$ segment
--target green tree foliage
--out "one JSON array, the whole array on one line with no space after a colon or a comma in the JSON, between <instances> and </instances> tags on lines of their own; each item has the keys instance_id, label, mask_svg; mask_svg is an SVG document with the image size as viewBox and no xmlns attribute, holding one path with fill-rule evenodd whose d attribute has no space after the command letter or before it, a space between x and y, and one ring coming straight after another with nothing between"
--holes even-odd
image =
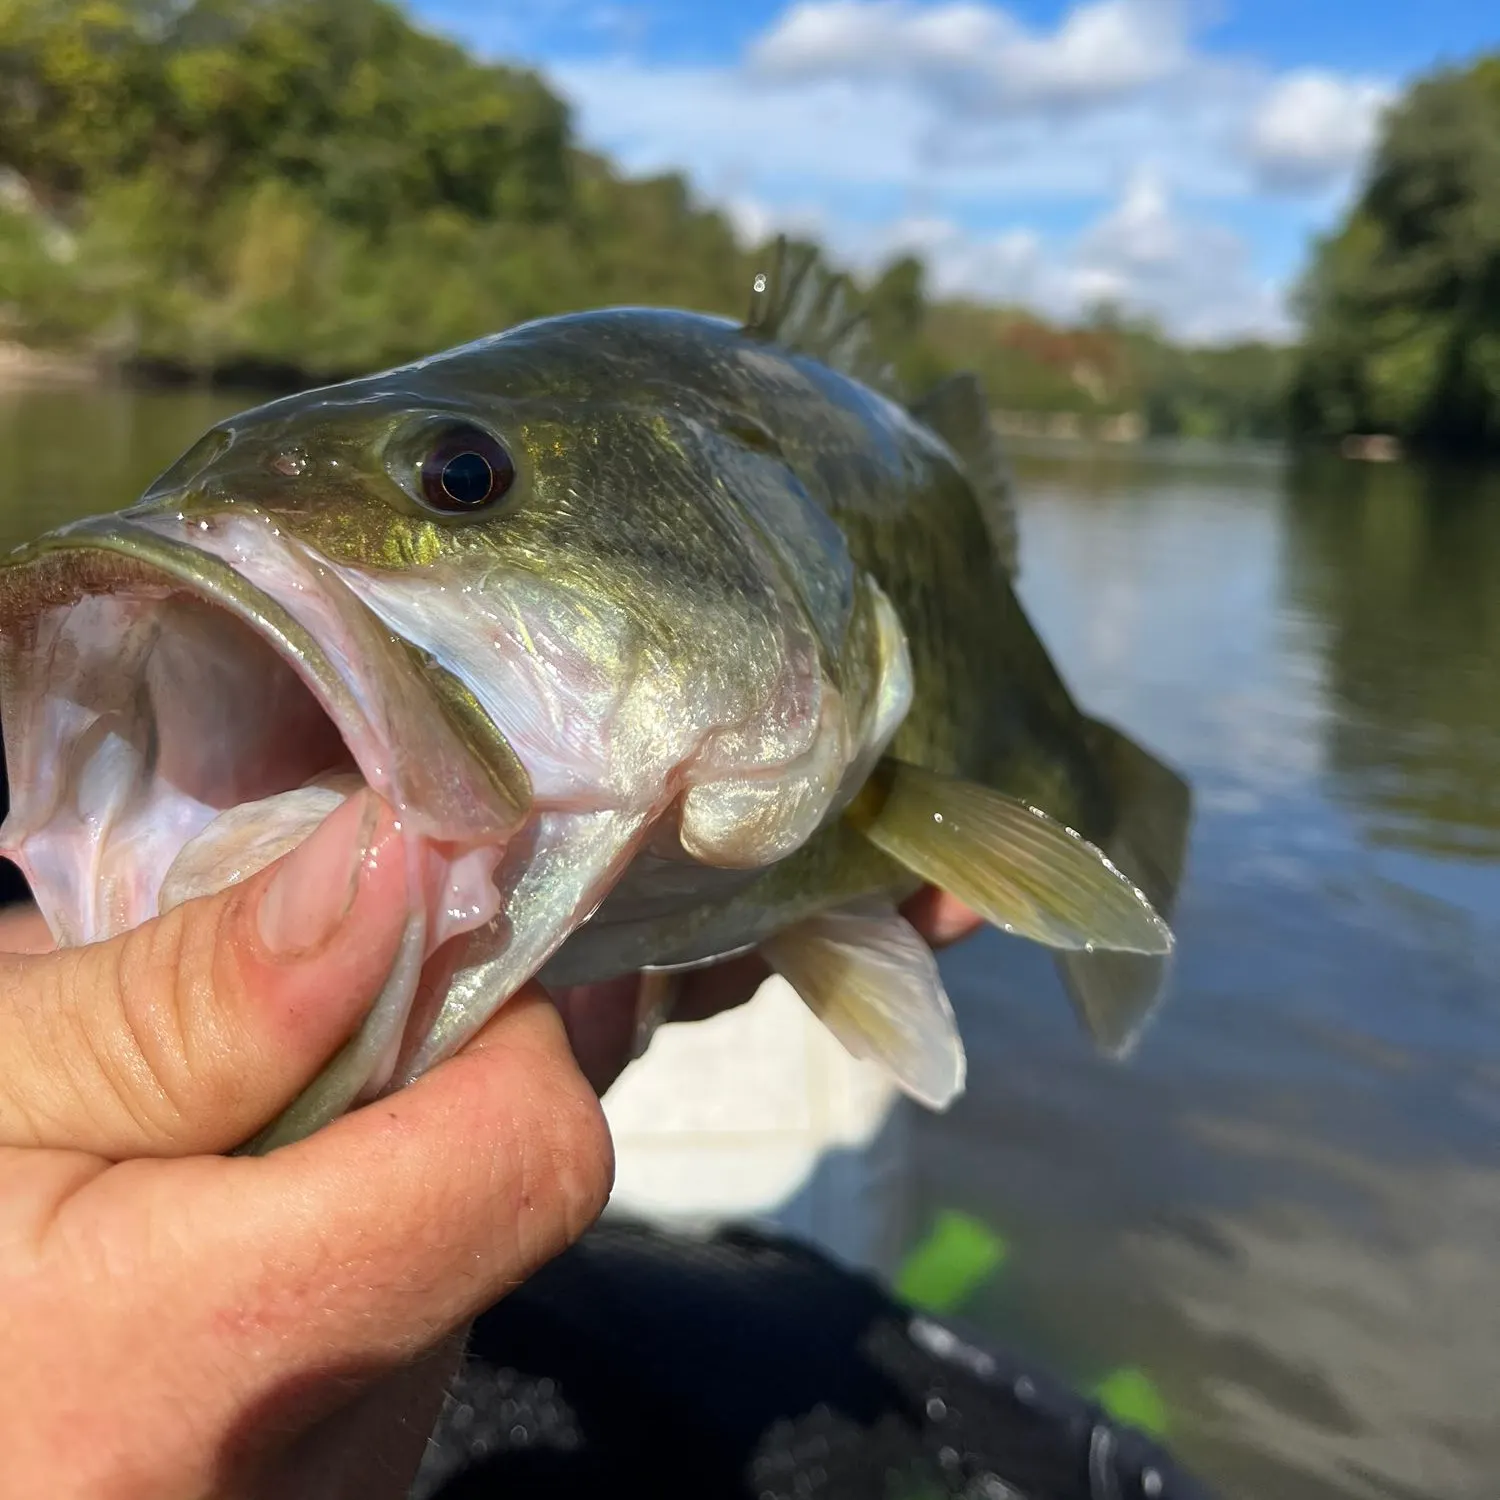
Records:
<instances>
[{"instance_id":1,"label":"green tree foliage","mask_svg":"<svg viewBox=\"0 0 1500 1500\"><path fill-rule=\"evenodd\" d=\"M0 0L0 335L178 372L304 380L337 377L407 359L541 315L592 306L644 302L738 315L765 247L741 247L724 217L696 206L679 176L630 180L574 143L566 108L532 73L479 61L456 44L419 31L392 0ZM1089 419L1144 412L1153 430L1213 437L1264 435L1276 409L1281 375L1274 350L1180 351L1148 329L1106 319L1082 330L1057 329L1026 313L930 301L921 261L897 258L865 286L880 349L914 393L957 367L978 367L1001 409L1067 412Z\"/></svg>"},{"instance_id":2,"label":"green tree foliage","mask_svg":"<svg viewBox=\"0 0 1500 1500\"><path fill-rule=\"evenodd\" d=\"M1216 441L1267 440L1283 432L1286 389L1291 359L1285 347L1254 343L1194 350L1173 344L1148 322L1126 319L1110 308L1100 308L1079 328L1060 328L1024 311L951 304L931 308L925 334L937 359L944 365L977 369L998 409L1015 415L1064 415L1077 419L1080 432L1099 431L1113 419L1136 418L1144 435Z\"/></svg>"},{"instance_id":3,"label":"green tree foliage","mask_svg":"<svg viewBox=\"0 0 1500 1500\"><path fill-rule=\"evenodd\" d=\"M1500 450L1500 53L1462 70L1446 70L1418 84L1390 114L1365 188L1341 229L1320 246L1303 289L1306 341L1293 384L1292 417L1298 430L1317 437L1373 431L1392 432L1415 446Z\"/></svg>"},{"instance_id":4,"label":"green tree foliage","mask_svg":"<svg viewBox=\"0 0 1500 1500\"><path fill-rule=\"evenodd\" d=\"M334 375L412 356L537 315L630 296L715 308L744 302L748 263L722 218L696 208L679 178L627 182L573 145L565 106L531 73L478 62L454 44L422 33L385 0L0 0L0 153L12 177L0 219L0 298L15 336L84 344L199 372L244 364Z\"/></svg>"}]
</instances>

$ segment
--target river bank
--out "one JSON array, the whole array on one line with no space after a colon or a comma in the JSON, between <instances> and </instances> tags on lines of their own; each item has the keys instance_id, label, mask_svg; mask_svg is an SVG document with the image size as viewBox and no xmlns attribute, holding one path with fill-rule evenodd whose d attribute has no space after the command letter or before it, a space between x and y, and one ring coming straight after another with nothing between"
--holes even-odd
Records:
<instances>
[{"instance_id":1,"label":"river bank","mask_svg":"<svg viewBox=\"0 0 1500 1500\"><path fill-rule=\"evenodd\" d=\"M9 390L54 387L60 385L95 385L110 378L112 372L102 363L86 356L40 350L17 342L0 341L0 389Z\"/></svg>"}]
</instances>

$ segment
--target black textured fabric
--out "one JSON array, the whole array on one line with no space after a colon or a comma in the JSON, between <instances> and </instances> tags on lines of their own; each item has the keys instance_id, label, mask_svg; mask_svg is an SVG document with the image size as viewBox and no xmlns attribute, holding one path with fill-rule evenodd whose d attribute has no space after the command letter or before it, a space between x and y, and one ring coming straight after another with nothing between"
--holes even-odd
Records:
<instances>
[{"instance_id":1,"label":"black textured fabric","mask_svg":"<svg viewBox=\"0 0 1500 1500\"><path fill-rule=\"evenodd\" d=\"M796 1243L741 1229L700 1241L610 1221L478 1320L468 1361L435 1433L413 1500L642 1496L660 1500L938 1500L1207 1500L1208 1493L1145 1436L1115 1426L1100 1410L1052 1380L900 1305L875 1283Z\"/></svg>"}]
</instances>

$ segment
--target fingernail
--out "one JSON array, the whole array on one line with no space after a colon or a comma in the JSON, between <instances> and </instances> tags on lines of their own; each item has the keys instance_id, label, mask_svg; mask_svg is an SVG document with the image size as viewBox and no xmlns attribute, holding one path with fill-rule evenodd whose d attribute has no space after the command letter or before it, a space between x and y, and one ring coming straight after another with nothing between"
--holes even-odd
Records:
<instances>
[{"instance_id":1,"label":"fingernail","mask_svg":"<svg viewBox=\"0 0 1500 1500\"><path fill-rule=\"evenodd\" d=\"M680 992L682 976L680 972L644 971L639 975L636 1008L636 1020L631 1061L638 1060L646 1051L656 1031L670 1014Z\"/></svg>"},{"instance_id":2,"label":"fingernail","mask_svg":"<svg viewBox=\"0 0 1500 1500\"><path fill-rule=\"evenodd\" d=\"M327 942L348 914L357 894L361 866L371 845L381 806L373 795L365 791L350 798L324 820L309 837L283 860L263 893L257 915L260 938L272 957L283 959L307 953Z\"/></svg>"}]
</instances>

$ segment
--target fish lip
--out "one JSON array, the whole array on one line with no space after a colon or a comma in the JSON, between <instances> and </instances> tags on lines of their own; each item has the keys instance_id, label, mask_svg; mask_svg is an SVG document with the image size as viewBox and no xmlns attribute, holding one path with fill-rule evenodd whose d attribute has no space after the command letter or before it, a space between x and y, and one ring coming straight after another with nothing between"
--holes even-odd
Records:
<instances>
[{"instance_id":1,"label":"fish lip","mask_svg":"<svg viewBox=\"0 0 1500 1500\"><path fill-rule=\"evenodd\" d=\"M61 606L132 580L149 583L168 579L241 620L299 674L348 744L354 725L374 731L368 714L317 638L272 595L212 553L119 514L79 520L15 549L0 562L0 677L8 696L24 644L24 623L36 617L38 597ZM502 823L486 825L485 832L512 835L532 813L531 789L524 768L513 754L499 772L461 733L455 736L484 772L504 815ZM428 692L434 708L452 725L438 692ZM80 572L80 559L97 557L96 570ZM509 750L498 730L491 726L494 740ZM399 637L409 653L422 648ZM442 670L429 662L422 671L436 674ZM355 599L359 611L370 615L367 605Z\"/></svg>"},{"instance_id":2,"label":"fish lip","mask_svg":"<svg viewBox=\"0 0 1500 1500\"><path fill-rule=\"evenodd\" d=\"M335 706L351 717L363 717L347 686L313 636L274 599L211 554L119 518L100 517L77 522L15 549L5 560L0 575L0 621L9 629L17 619L34 612L36 569L54 565L62 574L81 553L96 552L133 562L147 575L166 576L235 615L259 634L289 662L302 671L330 714ZM96 592L75 576L74 580L60 579L67 586L55 595L58 604ZM130 568L118 566L99 571L99 583L119 583L132 577ZM29 586L25 601L17 599L24 578Z\"/></svg>"}]
</instances>

